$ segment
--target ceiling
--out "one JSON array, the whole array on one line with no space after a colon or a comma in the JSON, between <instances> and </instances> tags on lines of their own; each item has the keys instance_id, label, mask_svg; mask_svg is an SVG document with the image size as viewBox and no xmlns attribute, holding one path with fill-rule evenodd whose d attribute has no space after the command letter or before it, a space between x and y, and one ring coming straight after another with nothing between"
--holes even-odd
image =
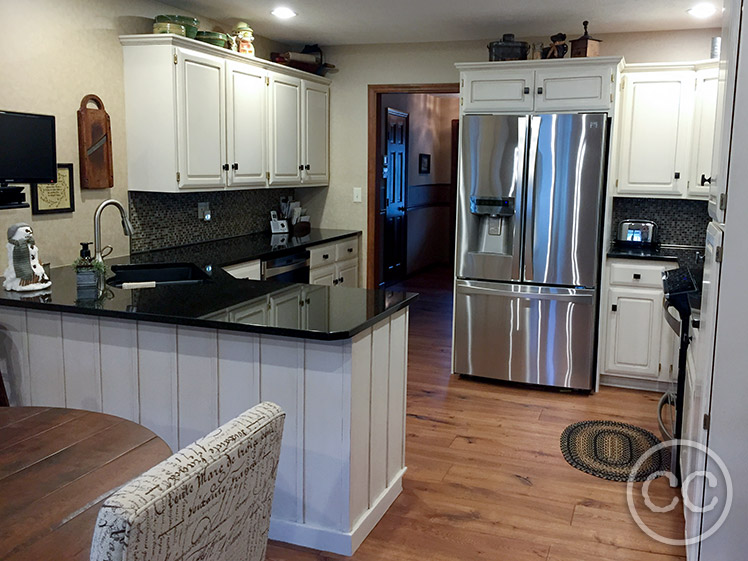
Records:
<instances>
[{"instance_id":1,"label":"ceiling","mask_svg":"<svg viewBox=\"0 0 748 561\"><path fill-rule=\"evenodd\" d=\"M165 0L168 4L217 20L228 30L239 20L248 21L257 34L279 41L302 44L315 43L327 45L424 42L500 39L503 33L514 33L519 37L544 37L560 31L567 33L570 39L582 34L581 21L590 20L591 35L616 32L655 31L721 27L720 13L702 21L692 17L685 11L700 0L585 0L550 2L546 0L416 0ZM280 21L269 13L280 4L297 11L298 17ZM720 0L713 0L720 9Z\"/></svg>"}]
</instances>

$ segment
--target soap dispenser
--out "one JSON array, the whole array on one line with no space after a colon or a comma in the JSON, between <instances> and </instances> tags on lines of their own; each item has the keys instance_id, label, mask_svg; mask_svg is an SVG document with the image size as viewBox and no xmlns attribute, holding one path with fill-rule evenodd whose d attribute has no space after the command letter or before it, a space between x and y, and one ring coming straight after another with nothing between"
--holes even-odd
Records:
<instances>
[{"instance_id":1,"label":"soap dispenser","mask_svg":"<svg viewBox=\"0 0 748 561\"><path fill-rule=\"evenodd\" d=\"M97 286L97 273L89 247L92 242L80 242L81 247L79 257L75 262L74 266L76 273L76 279L78 288L91 288L95 289Z\"/></svg>"}]
</instances>

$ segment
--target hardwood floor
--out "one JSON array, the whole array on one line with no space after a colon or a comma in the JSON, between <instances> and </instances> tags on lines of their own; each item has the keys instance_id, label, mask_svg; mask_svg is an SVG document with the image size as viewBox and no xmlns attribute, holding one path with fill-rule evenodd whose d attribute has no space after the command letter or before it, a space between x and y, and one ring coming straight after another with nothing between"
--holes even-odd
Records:
<instances>
[{"instance_id":1,"label":"hardwood floor","mask_svg":"<svg viewBox=\"0 0 748 561\"><path fill-rule=\"evenodd\" d=\"M403 283L403 287L422 294L411 310L408 385L405 489L353 557L347 558L271 541L266 558L273 561L354 560L433 561L461 560L630 561L671 561L685 558L684 549L659 543L640 531L628 512L625 483L610 482L583 473L567 465L559 449L559 435L568 424L585 419L610 419L633 423L658 434L656 419L657 394L608 388L590 396L526 389L450 376L452 271L437 268ZM654 529L666 537L682 537L683 520L680 502L672 512L641 517ZM658 506L668 505L677 493L668 487L664 477L652 482L649 495Z\"/></svg>"}]
</instances>

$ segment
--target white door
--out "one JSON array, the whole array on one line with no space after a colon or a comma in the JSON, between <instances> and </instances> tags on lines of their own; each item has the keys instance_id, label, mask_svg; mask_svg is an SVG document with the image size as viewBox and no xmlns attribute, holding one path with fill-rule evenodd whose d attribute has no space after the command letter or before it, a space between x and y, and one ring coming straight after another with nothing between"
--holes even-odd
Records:
<instances>
[{"instance_id":1,"label":"white door","mask_svg":"<svg viewBox=\"0 0 748 561\"><path fill-rule=\"evenodd\" d=\"M659 72L631 72L624 76L624 96L621 114L621 127L618 184L617 190L619 194L680 196L685 193L690 173L689 158L690 152L694 90L694 71L663 71Z\"/></svg>"},{"instance_id":2,"label":"white door","mask_svg":"<svg viewBox=\"0 0 748 561\"><path fill-rule=\"evenodd\" d=\"M647 379L657 379L659 372L660 342L662 318L662 291L654 289L634 289L610 288L608 294L608 327L605 371L616 373L633 375Z\"/></svg>"},{"instance_id":3,"label":"white door","mask_svg":"<svg viewBox=\"0 0 748 561\"><path fill-rule=\"evenodd\" d=\"M266 144L266 97L268 88L266 84L267 72L263 69L234 61L227 61L227 144L229 169L228 176L228 187L266 186L267 159Z\"/></svg>"},{"instance_id":4,"label":"white door","mask_svg":"<svg viewBox=\"0 0 748 561\"><path fill-rule=\"evenodd\" d=\"M329 181L329 86L318 84L304 80L302 93L303 97L303 105L302 109L303 123L302 161L304 168L302 175L302 184L307 185L327 185Z\"/></svg>"},{"instance_id":5,"label":"white door","mask_svg":"<svg viewBox=\"0 0 748 561\"><path fill-rule=\"evenodd\" d=\"M289 291L270 295L269 300L269 311L270 315L268 325L276 327L292 328L297 329L301 328L301 311L300 289L292 289Z\"/></svg>"},{"instance_id":6,"label":"white door","mask_svg":"<svg viewBox=\"0 0 748 561\"><path fill-rule=\"evenodd\" d=\"M608 67L593 67L591 68L557 69L549 69L537 70L535 74L535 111L542 112L571 110L598 111L608 111L612 104L611 94L613 85L612 76L612 70Z\"/></svg>"},{"instance_id":7,"label":"white door","mask_svg":"<svg viewBox=\"0 0 748 561\"><path fill-rule=\"evenodd\" d=\"M461 101L464 111L532 111L534 102L534 70L489 70L485 71L463 71L461 82Z\"/></svg>"},{"instance_id":8,"label":"white door","mask_svg":"<svg viewBox=\"0 0 748 561\"><path fill-rule=\"evenodd\" d=\"M339 286L352 287L358 287L358 259L350 259L336 263L337 274L336 276Z\"/></svg>"},{"instance_id":9,"label":"white door","mask_svg":"<svg viewBox=\"0 0 748 561\"><path fill-rule=\"evenodd\" d=\"M315 285L320 285L333 286L336 275L336 268L334 264L331 264L327 266L317 267L310 270L310 284Z\"/></svg>"},{"instance_id":10,"label":"white door","mask_svg":"<svg viewBox=\"0 0 748 561\"><path fill-rule=\"evenodd\" d=\"M714 152L716 118L718 87L718 72L717 67L698 71L696 75L696 96L694 118L694 131L691 163L692 161L691 177L688 189L689 196L708 198L712 174L712 163Z\"/></svg>"},{"instance_id":11,"label":"white door","mask_svg":"<svg viewBox=\"0 0 748 561\"><path fill-rule=\"evenodd\" d=\"M225 68L223 60L212 56L177 48L177 137L179 145L178 156L178 187L183 188L224 188L226 182L224 170L226 148L225 111Z\"/></svg>"},{"instance_id":12,"label":"white door","mask_svg":"<svg viewBox=\"0 0 748 561\"><path fill-rule=\"evenodd\" d=\"M270 102L270 110L269 123L270 133L269 160L270 172L269 185L291 185L300 184L302 175L301 140L301 83L300 79L269 72Z\"/></svg>"}]
</instances>

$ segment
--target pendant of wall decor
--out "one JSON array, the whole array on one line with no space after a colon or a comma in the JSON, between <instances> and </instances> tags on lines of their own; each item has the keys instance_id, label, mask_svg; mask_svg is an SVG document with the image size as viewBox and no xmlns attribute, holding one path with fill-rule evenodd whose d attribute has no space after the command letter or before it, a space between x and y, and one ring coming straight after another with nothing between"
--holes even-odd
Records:
<instances>
[{"instance_id":1,"label":"pendant of wall decor","mask_svg":"<svg viewBox=\"0 0 748 561\"><path fill-rule=\"evenodd\" d=\"M52 284L45 272L39 258L39 250L33 237L33 230L27 223L19 223L11 226L7 232L7 242L8 265L4 273L5 279L3 283L4 290L25 292L46 289Z\"/></svg>"}]
</instances>

